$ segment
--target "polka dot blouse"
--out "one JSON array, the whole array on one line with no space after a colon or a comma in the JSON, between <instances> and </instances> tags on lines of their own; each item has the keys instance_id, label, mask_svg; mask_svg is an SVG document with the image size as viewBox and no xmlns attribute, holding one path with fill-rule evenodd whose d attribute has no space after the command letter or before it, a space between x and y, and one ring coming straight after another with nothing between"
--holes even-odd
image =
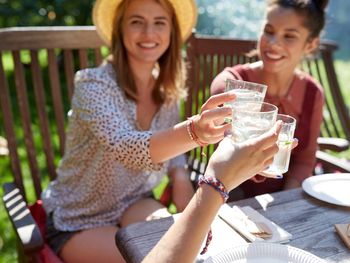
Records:
<instances>
[{"instance_id":1,"label":"polka dot blouse","mask_svg":"<svg viewBox=\"0 0 350 263\"><path fill-rule=\"evenodd\" d=\"M128 99L117 84L114 70L112 65L108 63L97 68L87 69L77 72L75 79L75 88L71 110L69 114L69 127L67 132L65 153L57 170L57 177L42 194L43 203L47 213L53 212L54 226L61 231L71 231L109 225L117 225L124 211L133 203L139 199L150 194L151 190L158 184L169 169L176 166L184 166L186 158L182 155L168 162L156 165L152 163L149 151L149 142L153 131L165 129L174 125L179 121L179 108L177 104L163 104L152 120L151 127L149 131L142 131L136 121L136 103Z\"/></svg>"}]
</instances>

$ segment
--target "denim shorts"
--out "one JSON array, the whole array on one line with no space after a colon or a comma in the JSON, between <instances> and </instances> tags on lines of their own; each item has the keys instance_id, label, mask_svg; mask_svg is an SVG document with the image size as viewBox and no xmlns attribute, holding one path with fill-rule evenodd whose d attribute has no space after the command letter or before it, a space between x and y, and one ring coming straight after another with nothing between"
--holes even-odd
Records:
<instances>
[{"instance_id":1,"label":"denim shorts","mask_svg":"<svg viewBox=\"0 0 350 263\"><path fill-rule=\"evenodd\" d=\"M52 213L50 213L47 218L46 225L46 238L47 242L53 251L58 255L61 249L66 242L75 234L79 232L80 231L63 231L57 230L54 226L53 217Z\"/></svg>"}]
</instances>

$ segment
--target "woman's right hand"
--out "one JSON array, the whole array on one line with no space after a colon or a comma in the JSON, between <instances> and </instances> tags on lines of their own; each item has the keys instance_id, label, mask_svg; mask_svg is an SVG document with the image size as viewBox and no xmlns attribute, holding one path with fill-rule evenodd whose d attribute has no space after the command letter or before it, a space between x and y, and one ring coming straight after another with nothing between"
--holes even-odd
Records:
<instances>
[{"instance_id":1,"label":"woman's right hand","mask_svg":"<svg viewBox=\"0 0 350 263\"><path fill-rule=\"evenodd\" d=\"M213 144L218 142L224 138L225 131L230 130L231 128L231 124L225 122L225 119L232 116L232 109L229 107L222 107L223 103L232 102L236 97L233 92L226 92L220 94L211 96L201 107L201 113L192 117L191 118L194 124L194 131L197 136L201 142L208 144Z\"/></svg>"},{"instance_id":2,"label":"woman's right hand","mask_svg":"<svg viewBox=\"0 0 350 263\"><path fill-rule=\"evenodd\" d=\"M276 122L275 126L268 132L260 136L238 144L233 144L230 138L226 138L221 142L216 150L211 157L205 174L207 176L214 176L220 180L225 186L228 191L229 191L238 186L238 185L262 171L273 162L273 157L278 151L277 141L279 132L281 128L281 122Z\"/></svg>"}]
</instances>

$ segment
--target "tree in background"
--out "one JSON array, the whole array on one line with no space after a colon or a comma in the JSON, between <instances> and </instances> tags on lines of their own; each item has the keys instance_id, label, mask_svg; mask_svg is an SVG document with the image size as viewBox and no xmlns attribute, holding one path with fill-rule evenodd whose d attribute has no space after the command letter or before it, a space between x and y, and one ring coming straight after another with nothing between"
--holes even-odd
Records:
<instances>
[{"instance_id":1,"label":"tree in background","mask_svg":"<svg viewBox=\"0 0 350 263\"><path fill-rule=\"evenodd\" d=\"M92 25L91 14L92 6L95 0L82 0L78 1L66 0L0 0L0 27L20 26L87 25ZM197 33L222 36L228 36L247 39L256 39L260 29L261 21L264 15L265 0L197 0L199 15L197 26ZM339 43L340 49L336 54L337 57L344 59L350 59L350 20L347 15L350 11L350 0L330 0L328 10L328 20L326 25L324 37L334 40Z\"/></svg>"},{"instance_id":2,"label":"tree in background","mask_svg":"<svg viewBox=\"0 0 350 263\"><path fill-rule=\"evenodd\" d=\"M70 26L75 25L87 25L92 24L91 19L91 11L94 0L82 0L78 1L64 0L0 0L0 27L21 26L61 26L66 25Z\"/></svg>"},{"instance_id":3,"label":"tree in background","mask_svg":"<svg viewBox=\"0 0 350 263\"><path fill-rule=\"evenodd\" d=\"M231 36L246 39L253 39L257 38L260 27L261 21L264 15L265 2L260 0L247 1L245 0L222 0L218 1L208 0L197 0L199 17L196 29L198 33L212 35Z\"/></svg>"},{"instance_id":4,"label":"tree in background","mask_svg":"<svg viewBox=\"0 0 350 263\"><path fill-rule=\"evenodd\" d=\"M246 39L256 39L259 33L264 15L265 5L265 0L252 0L248 1L244 0L197 0L199 15L197 26L197 33L222 36L228 36ZM350 10L350 0L330 0L327 11L327 21L323 38L331 39L335 41L339 44L339 51L336 52L336 57L345 60L350 59L350 19L347 17Z\"/></svg>"},{"instance_id":5,"label":"tree in background","mask_svg":"<svg viewBox=\"0 0 350 263\"><path fill-rule=\"evenodd\" d=\"M336 54L337 57L344 60L350 60L350 20L349 16L350 8L350 0L330 0L328 11L328 18L325 30L325 38L331 39L336 41L339 45L340 49Z\"/></svg>"}]
</instances>

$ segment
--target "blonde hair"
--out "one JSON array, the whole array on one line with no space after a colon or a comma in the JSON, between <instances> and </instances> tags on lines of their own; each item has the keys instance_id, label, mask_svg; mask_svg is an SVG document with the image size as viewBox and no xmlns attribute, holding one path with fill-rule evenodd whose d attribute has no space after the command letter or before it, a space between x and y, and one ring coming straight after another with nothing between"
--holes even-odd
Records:
<instances>
[{"instance_id":1,"label":"blonde hair","mask_svg":"<svg viewBox=\"0 0 350 263\"><path fill-rule=\"evenodd\" d=\"M159 59L157 67L159 72L157 77L152 96L155 103L159 105L165 102L175 102L182 98L186 95L186 91L184 87L186 77L186 73L183 60L181 54L181 48L182 44L180 28L178 22L173 6L166 0L154 0L162 6L172 17L172 27L169 47ZM116 9L115 14L112 35L111 51L112 57L112 61L111 61L116 72L118 84L129 98L135 101L139 100L136 87L132 72L127 57L127 51L123 42L122 27L125 11L132 0L123 0Z\"/></svg>"}]
</instances>

